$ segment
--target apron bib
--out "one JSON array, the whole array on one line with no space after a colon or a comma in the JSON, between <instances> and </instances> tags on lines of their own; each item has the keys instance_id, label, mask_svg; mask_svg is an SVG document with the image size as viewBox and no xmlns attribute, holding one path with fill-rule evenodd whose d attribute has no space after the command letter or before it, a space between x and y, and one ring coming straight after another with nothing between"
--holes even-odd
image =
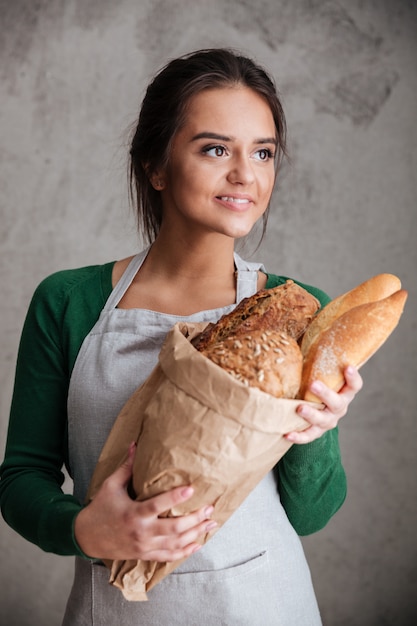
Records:
<instances>
[{"instance_id":1,"label":"apron bib","mask_svg":"<svg viewBox=\"0 0 417 626\"><path fill-rule=\"evenodd\" d=\"M258 623L267 626L320 626L321 622L308 568L299 538L290 524L280 502L275 479L272 472L267 475L211 540L150 591L146 602L128 602L121 592L109 584L109 571L104 565L76 557L74 584L68 602L63 626L176 626L253 626ZM110 296L97 322L82 344L71 376L68 399L68 439L70 472L74 482L74 495L83 503L99 455L118 413L135 390L149 375L157 362L159 352L168 331L178 322L215 322L224 314L233 310L238 302L256 292L258 271L264 267L260 264L244 262L236 253L235 262L237 270L237 295L235 304L182 317L139 309L117 309L118 303L130 285L146 257L146 250L134 257Z\"/></svg>"}]
</instances>

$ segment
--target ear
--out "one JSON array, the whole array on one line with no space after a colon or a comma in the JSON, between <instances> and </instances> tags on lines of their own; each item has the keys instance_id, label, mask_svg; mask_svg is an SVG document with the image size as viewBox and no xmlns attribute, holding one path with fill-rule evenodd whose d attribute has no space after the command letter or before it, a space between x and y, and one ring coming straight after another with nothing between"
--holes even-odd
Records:
<instances>
[{"instance_id":1,"label":"ear","mask_svg":"<svg viewBox=\"0 0 417 626\"><path fill-rule=\"evenodd\" d=\"M165 182L163 178L156 176L158 175L154 175L150 177L150 181L154 189L158 191L162 191L165 187Z\"/></svg>"},{"instance_id":2,"label":"ear","mask_svg":"<svg viewBox=\"0 0 417 626\"><path fill-rule=\"evenodd\" d=\"M158 191L162 191L165 187L165 176L163 170L159 168L151 172L149 171L149 167L145 167L149 180L154 189Z\"/></svg>"}]
</instances>

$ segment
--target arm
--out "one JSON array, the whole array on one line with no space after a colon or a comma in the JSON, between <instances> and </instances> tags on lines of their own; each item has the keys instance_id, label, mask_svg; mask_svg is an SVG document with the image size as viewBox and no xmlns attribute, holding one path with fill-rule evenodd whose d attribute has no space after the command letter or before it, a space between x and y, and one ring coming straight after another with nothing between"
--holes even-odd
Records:
<instances>
[{"instance_id":1,"label":"arm","mask_svg":"<svg viewBox=\"0 0 417 626\"><path fill-rule=\"evenodd\" d=\"M61 469L64 463L66 431L66 404L69 376L62 343L63 294L57 290L56 282L51 278L45 280L36 291L29 308L22 333L18 356L5 457L1 470L0 501L4 518L17 532L46 551L51 551L61 554L81 554L73 538L73 521L81 506L72 496L64 494L61 489L64 478Z\"/></svg>"},{"instance_id":2,"label":"arm","mask_svg":"<svg viewBox=\"0 0 417 626\"><path fill-rule=\"evenodd\" d=\"M299 535L311 534L323 528L345 500L347 488L346 478L341 459L338 437L338 422L346 413L349 405L363 384L361 378L356 370L347 367L345 374L346 384L338 394L323 386L316 389L317 395L322 400L324 407L320 410L304 404L298 408L299 414L311 424L308 429L300 433L295 432L287 434L287 439L295 443L277 465L275 469L281 500L290 521ZM325 293L318 289L302 283L298 283L320 300L322 308L331 300ZM272 287L284 281L286 277L268 276L267 287Z\"/></svg>"},{"instance_id":3,"label":"arm","mask_svg":"<svg viewBox=\"0 0 417 626\"><path fill-rule=\"evenodd\" d=\"M310 443L303 445L293 445L275 468L281 501L291 523L299 535L307 535L318 531L323 528L344 502L347 490L345 473L341 461L338 437L338 428L327 431L322 437Z\"/></svg>"},{"instance_id":4,"label":"arm","mask_svg":"<svg viewBox=\"0 0 417 626\"><path fill-rule=\"evenodd\" d=\"M90 555L96 558L153 558L158 561L183 559L201 546L194 541L216 525L210 518L212 507L205 507L187 516L174 519L160 519L162 512L191 497L193 490L178 488L139 504L130 498L127 491L133 463L132 451L128 462L107 479L91 503L84 507L72 496L64 494L61 488L64 478L61 469L67 455L67 416L66 407L70 374L81 343L95 322L111 287L111 264L102 268L90 268L57 274L46 279L35 292L25 321L20 344L5 459L1 468L0 503L5 521L20 534L44 550L63 555Z\"/></svg>"},{"instance_id":5,"label":"arm","mask_svg":"<svg viewBox=\"0 0 417 626\"><path fill-rule=\"evenodd\" d=\"M313 405L301 404L296 411L311 425L302 432L287 433L286 438L296 444L288 452L289 457L280 470L280 478L285 495L283 503L289 517L293 517L293 524L299 534L309 534L323 527L344 501L346 493L346 480L341 462L337 432L338 421L347 413L349 405L362 386L362 379L355 368L347 367L345 371L345 384L340 392L335 392L320 382L314 381L311 387L322 402L318 409ZM293 464L299 462L299 469Z\"/></svg>"}]
</instances>

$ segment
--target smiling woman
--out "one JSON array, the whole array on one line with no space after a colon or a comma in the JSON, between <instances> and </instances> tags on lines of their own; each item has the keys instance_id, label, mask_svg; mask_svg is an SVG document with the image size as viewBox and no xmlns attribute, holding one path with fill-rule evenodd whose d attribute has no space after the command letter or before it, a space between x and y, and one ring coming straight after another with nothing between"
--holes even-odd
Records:
<instances>
[{"instance_id":1,"label":"smiling woman","mask_svg":"<svg viewBox=\"0 0 417 626\"><path fill-rule=\"evenodd\" d=\"M286 124L284 112L273 81L266 71L251 60L243 56L224 49L200 51L171 61L155 77L148 87L132 142L131 156L132 197L136 195L139 223L151 243L159 231L162 216L159 196L149 184L149 172L153 172L159 167L166 165L169 159L172 139L183 126L188 116L188 109L193 96L207 92L212 89L243 87L250 89L267 103L274 122L273 137L276 172L286 151ZM233 104L231 110L232 115L237 113ZM230 133L229 128L224 136L228 137Z\"/></svg>"},{"instance_id":2,"label":"smiling woman","mask_svg":"<svg viewBox=\"0 0 417 626\"><path fill-rule=\"evenodd\" d=\"M166 518L163 513L193 496L193 486L187 484L139 503L131 498L129 487L136 446L130 445L126 462L104 482L89 505L84 505L88 486L102 448L122 406L153 369L168 331L178 322L215 322L261 288L271 288L286 282L286 277L268 273L261 263L246 263L234 250L235 239L247 235L258 220L265 222L279 164L285 152L285 117L273 82L264 70L251 60L228 49L202 50L172 61L162 69L148 87L131 145L131 194L136 202L139 227L150 245L134 256L111 263L60 272L45 279L35 292L22 333L5 459L1 469L0 493L3 516L14 529L46 551L77 556L74 583L64 620L65 626L96 623L102 626L148 624L171 626L176 624L318 626L321 622L308 567L298 535L320 530L343 503L346 489L336 427L362 383L358 372L350 367L345 371L345 385L338 394L323 386L318 393L323 408L304 407L303 417L311 425L303 433L287 433L294 445L213 538L201 547L201 536L216 529L216 502L207 502L201 509L177 518ZM183 561L181 565L149 592L148 602L128 602L117 589L109 585L104 560ZM74 483L73 495L62 493L62 464L66 463ZM317 288L302 285L325 305L329 298Z\"/></svg>"}]
</instances>

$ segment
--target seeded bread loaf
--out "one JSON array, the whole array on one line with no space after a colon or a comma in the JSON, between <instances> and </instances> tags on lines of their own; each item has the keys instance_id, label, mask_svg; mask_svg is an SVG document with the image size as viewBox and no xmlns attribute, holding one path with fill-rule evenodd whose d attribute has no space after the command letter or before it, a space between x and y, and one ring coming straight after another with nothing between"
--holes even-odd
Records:
<instances>
[{"instance_id":1,"label":"seeded bread loaf","mask_svg":"<svg viewBox=\"0 0 417 626\"><path fill-rule=\"evenodd\" d=\"M289 280L284 284L274 288L261 290L252 296L242 300L232 312L224 316L215 324L210 324L192 344L199 350L203 350L220 341L225 340L228 336L241 337L253 331L278 330L284 332L297 341L305 331L320 306L319 301L308 292L293 281Z\"/></svg>"},{"instance_id":2,"label":"seeded bread loaf","mask_svg":"<svg viewBox=\"0 0 417 626\"><path fill-rule=\"evenodd\" d=\"M237 380L247 386L256 387L276 397L294 398L297 394L301 382L302 360L301 352L296 340L282 332L270 330L255 330L250 333L239 337L230 337L209 346L201 351L205 356L228 372Z\"/></svg>"}]
</instances>

